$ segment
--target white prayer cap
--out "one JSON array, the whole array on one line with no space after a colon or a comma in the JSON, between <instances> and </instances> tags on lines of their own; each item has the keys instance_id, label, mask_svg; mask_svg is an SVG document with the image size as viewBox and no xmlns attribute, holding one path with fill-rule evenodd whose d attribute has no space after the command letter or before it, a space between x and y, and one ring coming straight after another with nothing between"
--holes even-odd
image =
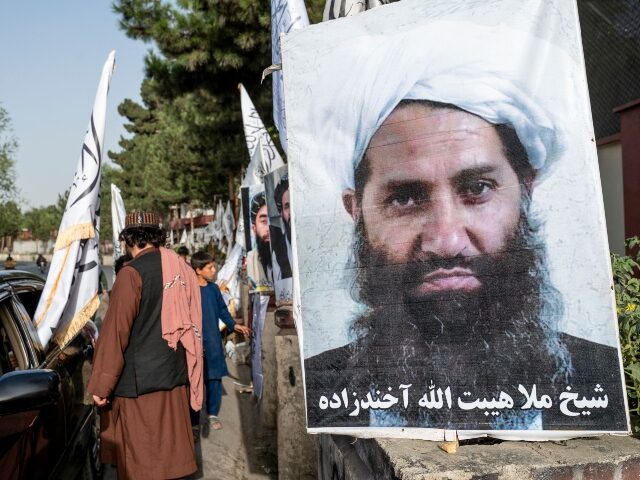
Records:
<instances>
[{"instance_id":1,"label":"white prayer cap","mask_svg":"<svg viewBox=\"0 0 640 480\"><path fill-rule=\"evenodd\" d=\"M466 21L420 18L420 7L414 12L418 19L403 23L392 18L387 26L379 14L379 25L373 29L365 20L335 41L345 46L338 56L318 55L314 73L317 79L309 88L313 95L307 112L294 115L291 131L302 128L323 142L323 152L299 152L299 156L324 167L333 184L341 189L354 187L354 173L373 135L402 99L421 99L451 104L476 115L494 124L507 124L513 127L526 151L530 163L541 177L564 149L565 127L572 115L571 83L579 80L577 64L568 54L547 40L503 26L472 24ZM292 144L305 145L305 139L299 142L293 137ZM295 116L304 119L296 127Z\"/></svg>"}]
</instances>

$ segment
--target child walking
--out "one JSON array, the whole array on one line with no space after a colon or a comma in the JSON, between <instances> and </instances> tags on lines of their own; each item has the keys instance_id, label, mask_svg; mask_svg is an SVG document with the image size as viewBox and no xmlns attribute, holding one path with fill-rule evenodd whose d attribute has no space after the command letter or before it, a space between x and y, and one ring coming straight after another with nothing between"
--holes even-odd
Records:
<instances>
[{"instance_id":1,"label":"child walking","mask_svg":"<svg viewBox=\"0 0 640 480\"><path fill-rule=\"evenodd\" d=\"M211 429L218 430L223 427L218 417L222 394L222 377L228 375L224 354L218 320L222 320L230 331L236 331L246 336L250 336L250 329L245 326L236 324L230 315L219 288L214 282L216 271L212 256L205 252L196 252L191 257L191 265L197 275L201 293L203 322L203 342L205 359L204 370L204 375L206 391L206 406Z\"/></svg>"}]
</instances>

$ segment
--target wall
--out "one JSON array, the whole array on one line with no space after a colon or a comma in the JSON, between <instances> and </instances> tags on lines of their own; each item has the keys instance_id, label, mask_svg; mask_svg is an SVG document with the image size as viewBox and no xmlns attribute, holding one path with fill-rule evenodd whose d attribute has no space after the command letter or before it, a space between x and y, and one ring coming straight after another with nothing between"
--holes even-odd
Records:
<instances>
[{"instance_id":1,"label":"wall","mask_svg":"<svg viewBox=\"0 0 640 480\"><path fill-rule=\"evenodd\" d=\"M598 146L598 159L604 204L607 230L609 242L609 247L611 252L619 254L625 254L624 242L625 238L625 211L624 213L622 145L618 139Z\"/></svg>"},{"instance_id":2,"label":"wall","mask_svg":"<svg viewBox=\"0 0 640 480\"><path fill-rule=\"evenodd\" d=\"M356 439L351 437L322 434L319 439L318 478L322 480L391 479L416 480L638 480L640 476L640 440L629 437L608 437L572 440L561 442L510 442L461 445L455 453L448 454L440 449L437 442L389 439Z\"/></svg>"}]
</instances>

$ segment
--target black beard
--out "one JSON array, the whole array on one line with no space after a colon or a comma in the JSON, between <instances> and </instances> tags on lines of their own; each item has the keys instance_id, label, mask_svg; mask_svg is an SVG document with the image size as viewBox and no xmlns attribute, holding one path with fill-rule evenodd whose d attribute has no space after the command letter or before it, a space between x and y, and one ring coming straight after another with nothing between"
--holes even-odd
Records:
<instances>
[{"instance_id":1,"label":"black beard","mask_svg":"<svg viewBox=\"0 0 640 480\"><path fill-rule=\"evenodd\" d=\"M258 257L263 267L265 274L268 272L268 268L271 264L271 259L270 242L266 241L266 242L256 235L256 242L258 254Z\"/></svg>"},{"instance_id":2,"label":"black beard","mask_svg":"<svg viewBox=\"0 0 640 480\"><path fill-rule=\"evenodd\" d=\"M290 221L286 221L283 216L282 219L282 220L285 227L285 231L286 237L290 242L291 240L291 225Z\"/></svg>"},{"instance_id":3,"label":"black beard","mask_svg":"<svg viewBox=\"0 0 640 480\"><path fill-rule=\"evenodd\" d=\"M361 220L356 227L357 277L354 287L358 300L369 306L369 312L354 321L352 328L358 339L354 345L355 361L369 377L359 379L367 384L387 388L380 382L397 381L424 386L433 380L438 386L455 385L481 390L478 395L491 395L503 388L517 388L518 383L545 385L567 379L571 372L571 361L565 346L559 339L556 324L563 312L560 293L550 285L546 269L544 244L537 237L536 228L531 227L524 207L517 227L502 253L474 257L436 258L422 254L417 242L407 263L393 264L383 252L376 251L369 243ZM428 295L421 294L416 290L424 275L438 268L460 267L472 270L482 284L480 290L472 293L450 292Z\"/></svg>"}]
</instances>

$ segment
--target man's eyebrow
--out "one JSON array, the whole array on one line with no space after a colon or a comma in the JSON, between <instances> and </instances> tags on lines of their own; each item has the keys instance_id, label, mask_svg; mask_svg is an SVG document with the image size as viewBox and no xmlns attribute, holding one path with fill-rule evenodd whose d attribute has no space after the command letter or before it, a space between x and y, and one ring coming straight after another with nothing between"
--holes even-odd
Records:
<instances>
[{"instance_id":1,"label":"man's eyebrow","mask_svg":"<svg viewBox=\"0 0 640 480\"><path fill-rule=\"evenodd\" d=\"M427 188L431 185L427 182L411 179L405 180L391 180L387 182L383 185L383 189L389 191L393 191L399 189L418 189Z\"/></svg>"},{"instance_id":2,"label":"man's eyebrow","mask_svg":"<svg viewBox=\"0 0 640 480\"><path fill-rule=\"evenodd\" d=\"M484 166L480 166L464 169L456 173L454 177L454 181L462 181L475 178L479 176L485 175L496 171L496 166L490 165L486 165Z\"/></svg>"}]
</instances>

